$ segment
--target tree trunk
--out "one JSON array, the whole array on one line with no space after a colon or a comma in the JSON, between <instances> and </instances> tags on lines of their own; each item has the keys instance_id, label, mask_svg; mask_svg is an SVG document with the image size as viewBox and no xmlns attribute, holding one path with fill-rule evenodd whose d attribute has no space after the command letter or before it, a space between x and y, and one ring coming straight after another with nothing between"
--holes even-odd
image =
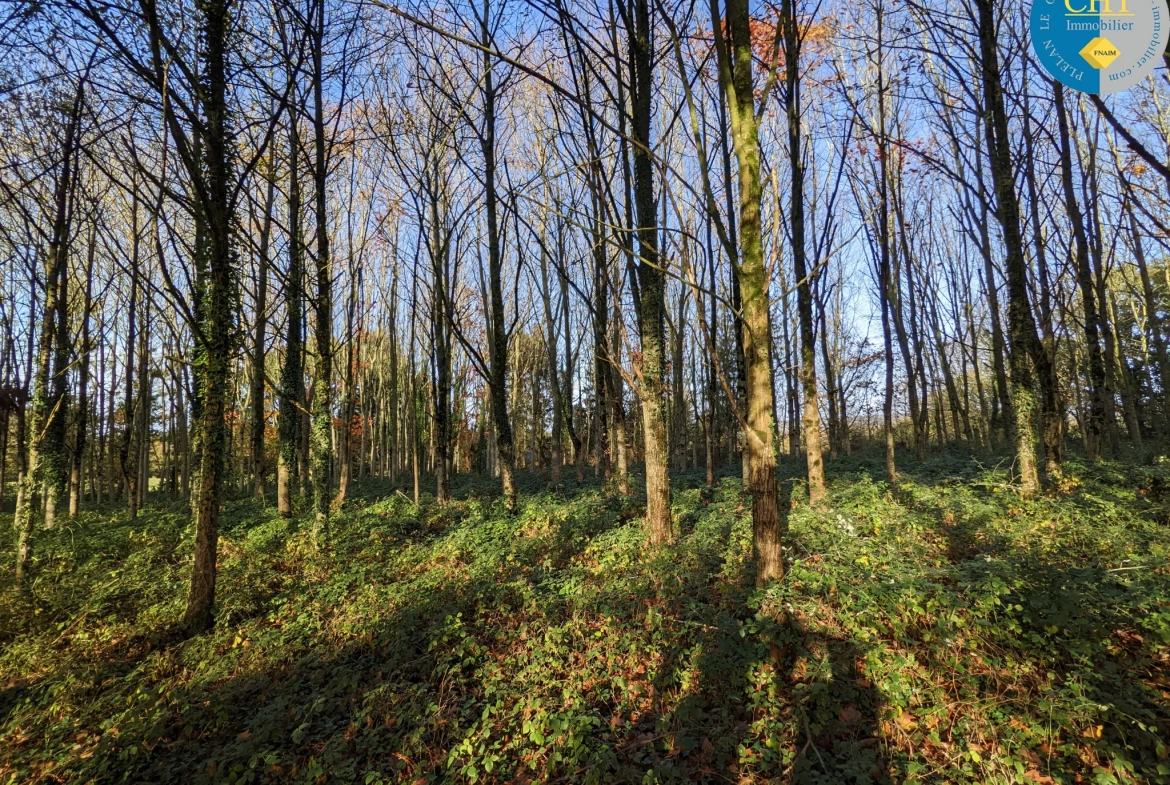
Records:
<instances>
[{"instance_id":1,"label":"tree trunk","mask_svg":"<svg viewBox=\"0 0 1170 785\"><path fill-rule=\"evenodd\" d=\"M893 341L891 319L891 248L889 206L889 142L887 134L886 82L884 67L884 5L879 3L876 8L877 41L878 117L879 124L876 142L879 160L879 183L878 226L877 237L879 245L878 274L878 291L883 339L884 361L883 433L885 448L887 482L893 484L897 480L896 458L896 446L893 423L894 371Z\"/></svg>"},{"instance_id":2,"label":"tree trunk","mask_svg":"<svg viewBox=\"0 0 1170 785\"><path fill-rule=\"evenodd\" d=\"M788 148L791 177L791 212L792 250L797 291L797 307L800 329L800 376L803 389L803 422L810 507L819 508L826 502L826 496L821 441L812 299L812 284L807 266L804 190L804 165L801 118L799 60L801 35L795 0L786 0L781 13L784 29L785 57L785 100L787 119Z\"/></svg>"},{"instance_id":3,"label":"tree trunk","mask_svg":"<svg viewBox=\"0 0 1170 785\"><path fill-rule=\"evenodd\" d=\"M1062 460L1065 414L1057 376L1056 337L1053 322L1052 299L1052 285L1040 214L1040 205L1035 170L1034 135L1031 124L1030 92L1027 81L1027 61L1025 61L1024 106L1024 129L1026 162L1025 173L1034 239L1039 295L1041 348L1047 358L1040 371L1045 374L1040 380L1042 396L1043 440L1045 446L1045 474L1050 482L1063 475Z\"/></svg>"},{"instance_id":4,"label":"tree trunk","mask_svg":"<svg viewBox=\"0 0 1170 785\"><path fill-rule=\"evenodd\" d=\"M999 429L1004 435L1011 430L1011 404L1005 357L1006 349L1006 340L1003 333L999 293L992 256L989 222L990 214L980 178L981 202L981 213L977 219L980 236L980 250L984 263L984 282L988 300L995 390L992 400L990 423L993 430Z\"/></svg>"},{"instance_id":5,"label":"tree trunk","mask_svg":"<svg viewBox=\"0 0 1170 785\"><path fill-rule=\"evenodd\" d=\"M257 290L255 323L253 337L250 389L251 403L251 447L253 486L253 494L259 501L264 502L266 477L265 432L266 421L265 414L265 343L266 339L269 251L275 193L276 144L272 143L267 168L267 186L258 249Z\"/></svg>"},{"instance_id":6,"label":"tree trunk","mask_svg":"<svg viewBox=\"0 0 1170 785\"><path fill-rule=\"evenodd\" d=\"M312 84L314 105L313 121L314 141L314 178L317 232L315 319L316 373L313 386L312 417L310 436L310 470L313 488L314 508L313 539L319 546L327 534L331 498L333 455L330 435L333 422L333 392L332 277L326 191L328 166L326 147L326 122L323 98L323 49L325 41L325 3L320 0L315 5L315 17L309 37L313 64Z\"/></svg>"},{"instance_id":7,"label":"tree trunk","mask_svg":"<svg viewBox=\"0 0 1170 785\"><path fill-rule=\"evenodd\" d=\"M658 249L658 224L653 178L653 161L651 156L652 78L653 47L649 0L633 0L632 28L628 31L632 70L630 82L635 203L638 223L638 278L640 301L638 318L641 341L641 395L645 449L646 494L647 498L646 520L653 544L663 544L674 540L674 533L668 465L669 456L665 416L664 329L664 276Z\"/></svg>"},{"instance_id":8,"label":"tree trunk","mask_svg":"<svg viewBox=\"0 0 1170 785\"><path fill-rule=\"evenodd\" d=\"M89 408L90 357L92 350L90 335L90 323L92 307L92 287L96 240L96 225L91 231L88 248L85 292L82 311L80 360L79 364L78 393L78 400L75 437L72 451L69 490L69 516L73 517L79 514L83 487L83 463L86 445Z\"/></svg>"},{"instance_id":9,"label":"tree trunk","mask_svg":"<svg viewBox=\"0 0 1170 785\"><path fill-rule=\"evenodd\" d=\"M683 375L684 353L684 340L683 327L687 309L687 287L679 287L678 312L674 320L671 338L671 445L673 466L676 471L684 471L686 467L687 428L686 406Z\"/></svg>"},{"instance_id":10,"label":"tree trunk","mask_svg":"<svg viewBox=\"0 0 1170 785\"><path fill-rule=\"evenodd\" d=\"M150 431L150 422L152 410L152 391L149 348L151 300L144 296L142 304L141 327L139 331L138 394L135 409L134 426L137 432L135 443L138 454L135 462L137 469L137 505L140 510L144 505L149 482L151 450ZM230 451L224 455L231 455Z\"/></svg>"},{"instance_id":11,"label":"tree trunk","mask_svg":"<svg viewBox=\"0 0 1170 785\"><path fill-rule=\"evenodd\" d=\"M554 486L560 484L562 463L564 389L560 380L560 372L558 356L558 341L556 332L559 310L553 311L548 251L542 242L540 252L540 291L545 320L545 334L544 339L552 409L550 453L550 485ZM563 249L561 245L562 228L558 222L557 233L559 258L564 259Z\"/></svg>"},{"instance_id":12,"label":"tree trunk","mask_svg":"<svg viewBox=\"0 0 1170 785\"><path fill-rule=\"evenodd\" d=\"M1133 255L1138 269L1142 287L1142 294L1149 323L1148 330L1153 347L1162 392L1158 428L1163 434L1170 434L1170 402L1167 397L1170 390L1170 353L1168 353L1157 298L1152 282L1133 205L1133 197L1128 181L1121 175L1126 191L1124 206L1126 211Z\"/></svg>"},{"instance_id":13,"label":"tree trunk","mask_svg":"<svg viewBox=\"0 0 1170 785\"><path fill-rule=\"evenodd\" d=\"M729 186L725 190L728 235L727 248L730 277L730 304L735 342L736 406L739 411L746 411L747 387L747 376L744 343L744 332L741 284L738 269L740 262L740 243L738 238L733 189ZM724 183L732 183L732 165L731 134L728 127L728 94L721 90L718 103L719 117L719 131ZM748 456L743 450L742 440L745 436L736 418L732 417L730 423L729 438L731 450L741 452L741 473L745 483L750 482Z\"/></svg>"},{"instance_id":14,"label":"tree trunk","mask_svg":"<svg viewBox=\"0 0 1170 785\"><path fill-rule=\"evenodd\" d=\"M432 320L432 342L434 383L431 404L433 408L433 432L432 447L435 459L436 500L441 503L450 501L450 428L451 352L451 314L447 312L448 282L447 266L450 250L448 242L442 237L442 226L440 222L440 182L431 182L431 196Z\"/></svg>"},{"instance_id":15,"label":"tree trunk","mask_svg":"<svg viewBox=\"0 0 1170 785\"><path fill-rule=\"evenodd\" d=\"M710 310L708 315L707 346L706 404L707 408L705 416L706 482L709 486L714 484L715 450L720 437L717 431L717 404L720 394L719 383L715 360L718 350L718 326L716 266L716 258L712 240L712 220L709 215L706 222L707 276L710 288L708 305ZM703 304L700 300L697 306L701 311Z\"/></svg>"},{"instance_id":16,"label":"tree trunk","mask_svg":"<svg viewBox=\"0 0 1170 785\"><path fill-rule=\"evenodd\" d=\"M738 168L740 261L737 269L742 306L744 361L747 405L745 437L750 491L752 495L753 540L759 587L784 576L782 548L783 526L776 472L775 429L771 353L771 322L768 273L764 255L761 210L762 195L759 140L752 69L751 21L748 0L728 0L726 5L729 41L724 40L719 48L723 89L726 94ZM788 71L788 89L795 89L797 50L793 3L787 3L782 14L792 67ZM713 22L718 30L717 4L712 2ZM790 103L790 122L798 108Z\"/></svg>"},{"instance_id":17,"label":"tree trunk","mask_svg":"<svg viewBox=\"0 0 1170 785\"><path fill-rule=\"evenodd\" d=\"M1053 80L1055 104L1057 110L1062 183L1066 209L1074 236L1074 259L1077 283L1080 290L1084 319L1084 332L1090 384L1090 404L1088 413L1083 422L1085 450L1088 458L1095 461L1101 458L1101 444L1105 426L1106 413L1105 390L1105 368L1099 339L1098 328L1100 320L1083 217L1078 203L1073 184L1072 159L1068 119L1064 101L1063 86L1059 81Z\"/></svg>"},{"instance_id":18,"label":"tree trunk","mask_svg":"<svg viewBox=\"0 0 1170 785\"><path fill-rule=\"evenodd\" d=\"M515 468L514 439L507 405L508 339L502 288L502 261L497 211L499 202L496 187L495 130L495 86L491 58L487 51L491 46L489 23L489 0L483 0L482 15L480 19L483 52L483 124L480 134L481 147L484 160L485 200L489 265L490 318L488 322L489 350L489 380L491 388L492 414L505 508L510 511L516 511L517 495L514 474Z\"/></svg>"},{"instance_id":19,"label":"tree trunk","mask_svg":"<svg viewBox=\"0 0 1170 785\"><path fill-rule=\"evenodd\" d=\"M1035 497L1039 487L1035 456L1034 416L1036 411L1036 396L1033 387L1033 366L1044 362L1027 292L1026 267L1020 225L1019 205L1015 189L1007 115L1005 107L997 47L995 13L996 4L991 0L976 0L978 18L987 143L998 206L997 214L1004 236L1009 303L1008 316L1012 344L1010 353L1012 422L1022 498Z\"/></svg>"},{"instance_id":20,"label":"tree trunk","mask_svg":"<svg viewBox=\"0 0 1170 785\"><path fill-rule=\"evenodd\" d=\"M38 470L43 476L43 498L44 528L49 529L54 527L58 497L65 487L66 453L67 375L71 342L69 331L68 258L75 179L77 139L81 118L87 74L79 79L70 113L67 117L62 148L61 168L55 185L54 202L54 218L46 261L46 297L38 359L38 377L33 406L33 420L30 445L29 481L38 481ZM23 537L23 529L18 516L18 529Z\"/></svg>"},{"instance_id":21,"label":"tree trunk","mask_svg":"<svg viewBox=\"0 0 1170 785\"><path fill-rule=\"evenodd\" d=\"M277 506L280 516L287 518L292 516L292 482L299 477L299 454L303 436L301 411L305 398L303 361L304 251L301 226L300 143L298 128L298 109L294 96L288 109L288 201L289 264L284 295L287 316L285 353L282 371L279 407L279 420L277 482Z\"/></svg>"},{"instance_id":22,"label":"tree trunk","mask_svg":"<svg viewBox=\"0 0 1170 785\"><path fill-rule=\"evenodd\" d=\"M362 273L360 258L356 265L350 264L350 289L346 315L346 338L347 352L341 412L341 423L338 435L338 489L333 503L338 508L345 500L352 474L352 425L356 410L356 374L359 360L360 336L359 332L355 331L359 294L362 284ZM352 254L352 240L350 244Z\"/></svg>"},{"instance_id":23,"label":"tree trunk","mask_svg":"<svg viewBox=\"0 0 1170 785\"><path fill-rule=\"evenodd\" d=\"M38 465L40 458L39 435L47 416L50 347L52 343L53 314L57 292L54 265L47 260L45 300L39 334L34 345L37 288L34 280L30 294L30 313L34 315L29 330L24 396L27 402L31 381L34 394L30 406L17 406L17 443L18 477L14 524L17 533L15 576L18 584L23 582L32 547L32 506L39 476ZM31 411L31 417L26 416L26 411Z\"/></svg>"},{"instance_id":24,"label":"tree trunk","mask_svg":"<svg viewBox=\"0 0 1170 785\"><path fill-rule=\"evenodd\" d=\"M231 247L232 221L232 193L227 92L227 44L230 19L227 0L207 0L203 3L201 69L206 79L204 156L200 170L189 174L205 178L204 196L201 206L206 223L208 267L207 307L201 329L203 362L200 429L201 464L197 506L194 565L183 623L188 632L196 633L212 627L220 508L224 492L226 433L225 421L234 329L233 299L234 283L233 252Z\"/></svg>"}]
</instances>

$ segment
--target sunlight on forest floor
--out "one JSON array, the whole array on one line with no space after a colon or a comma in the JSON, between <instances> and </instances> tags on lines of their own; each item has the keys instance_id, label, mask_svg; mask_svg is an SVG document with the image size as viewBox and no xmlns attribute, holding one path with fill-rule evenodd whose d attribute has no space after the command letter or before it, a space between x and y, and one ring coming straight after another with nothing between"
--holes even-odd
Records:
<instances>
[{"instance_id":1,"label":"sunlight on forest floor","mask_svg":"<svg viewBox=\"0 0 1170 785\"><path fill-rule=\"evenodd\" d=\"M695 473L675 480L675 511L682 535L677 545L657 554L648 551L637 504L592 487L553 493L532 477L515 519L490 498L494 484L466 477L452 505L413 507L389 485L361 484L334 520L328 549L314 552L306 527L246 500L228 505L221 544L218 624L210 634L184 641L169 632L182 614L193 535L183 503L152 504L131 524L120 509L91 512L37 538L31 593L20 595L12 584L13 536L5 514L0 552L0 782L640 782L1170 782L1170 568L1170 462L1141 456L1091 467L1070 459L1062 488L1033 503L1020 503L995 457L950 454L911 464L896 488L885 485L876 453L830 462L832 510L812 513L794 484L787 580L764 593L753 589L748 505L738 478L725 476L713 490ZM787 489L802 466L784 464Z\"/></svg>"}]
</instances>

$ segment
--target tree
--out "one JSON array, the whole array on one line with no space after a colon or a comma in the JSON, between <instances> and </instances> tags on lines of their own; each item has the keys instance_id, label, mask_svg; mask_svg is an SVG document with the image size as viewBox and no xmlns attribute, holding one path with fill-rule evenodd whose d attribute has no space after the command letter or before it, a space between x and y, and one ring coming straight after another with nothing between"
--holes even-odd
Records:
<instances>
[{"instance_id":1,"label":"tree","mask_svg":"<svg viewBox=\"0 0 1170 785\"><path fill-rule=\"evenodd\" d=\"M631 142L633 149L634 198L638 224L636 235L638 242L638 322L641 345L640 373L647 503L646 519L652 541L660 545L674 539L674 532L668 464L669 452L667 441L665 409L665 298L664 271L658 249L658 217L654 186L651 132L653 107L652 34L649 0L633 0L622 9L627 31L631 68L629 81Z\"/></svg>"},{"instance_id":2,"label":"tree","mask_svg":"<svg viewBox=\"0 0 1170 785\"><path fill-rule=\"evenodd\" d=\"M785 83L784 96L787 122L788 152L791 180L790 229L800 331L800 376L803 389L803 431L806 453L810 504L815 507L824 505L826 497L821 438L817 380L811 273L807 267L807 242L805 230L804 175L800 90L800 56L802 36L796 0L783 0L780 16L784 43Z\"/></svg>"},{"instance_id":3,"label":"tree","mask_svg":"<svg viewBox=\"0 0 1170 785\"><path fill-rule=\"evenodd\" d=\"M1038 412L1034 382L1033 368L1043 366L1047 361L1040 343L1027 291L1025 258L1021 232L1019 203L1015 188L1009 133L997 47L995 5L989 0L974 0L977 11L981 75L986 113L986 143L997 204L997 214L1003 235L1008 288L1008 319L1011 347L1009 358L1011 368L1010 391L1012 432L1021 484L1021 497L1030 498L1037 494L1039 482L1035 459L1035 437L1033 421Z\"/></svg>"},{"instance_id":4,"label":"tree","mask_svg":"<svg viewBox=\"0 0 1170 785\"><path fill-rule=\"evenodd\" d=\"M727 0L727 38L716 35L721 84L727 97L732 135L739 171L739 261L736 271L742 304L743 346L747 405L745 435L749 487L752 497L753 538L759 586L783 577L782 524L776 470L775 432L771 345L772 332L768 278L764 256L761 208L763 190L761 183L758 121L753 74L752 22L747 0ZM789 44L788 90L794 95L796 88L796 19L790 7L782 18ZM801 185L794 171L793 228L796 242ZM822 501L813 484L813 447L809 447L810 489L813 504ZM713 29L721 28L716 1L711 2ZM808 440L819 453L819 423L816 437ZM794 97L789 101L789 112L796 111ZM797 268L798 279L808 277ZM804 252L793 247L796 258ZM815 390L811 406L816 410Z\"/></svg>"},{"instance_id":5,"label":"tree","mask_svg":"<svg viewBox=\"0 0 1170 785\"><path fill-rule=\"evenodd\" d=\"M32 415L28 424L28 455L21 479L21 486L14 521L18 536L16 551L16 574L18 582L23 579L31 553L33 522L32 502L43 475L44 497L44 526L51 529L54 522L57 495L60 489L61 454L64 450L63 431L65 408L63 377L68 363L65 338L59 337L62 330L67 330L67 260L70 229L70 201L75 173L76 147L84 102L86 75L79 78L63 127L59 167L55 182L53 201L53 221L44 264L45 297L37 346L35 383L33 388Z\"/></svg>"}]
</instances>

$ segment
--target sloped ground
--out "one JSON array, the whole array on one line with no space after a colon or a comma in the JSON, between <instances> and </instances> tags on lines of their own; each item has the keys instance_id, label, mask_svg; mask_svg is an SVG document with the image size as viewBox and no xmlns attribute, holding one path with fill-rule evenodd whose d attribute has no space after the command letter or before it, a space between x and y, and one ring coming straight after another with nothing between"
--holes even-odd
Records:
<instances>
[{"instance_id":1,"label":"sloped ground","mask_svg":"<svg viewBox=\"0 0 1170 785\"><path fill-rule=\"evenodd\" d=\"M790 572L766 594L753 590L747 501L734 477L709 490L694 476L676 482L679 544L656 555L647 549L636 500L613 498L596 487L552 493L534 479L515 519L485 497L491 484L469 480L459 502L415 508L388 486L364 485L335 520L328 548L315 552L305 531L248 501L229 506L221 550L219 625L211 634L184 641L167 632L181 615L192 537L183 506L152 506L132 524L117 510L91 513L39 538L34 586L20 595L5 571L0 582L0 782L860 782L1170 782L1170 527L1170 465L1150 456L1088 468L1074 463L1059 493L1021 505L993 458L950 455L912 466L895 489L875 480L883 472L875 455L831 463L833 510L815 514L797 500L790 515ZM12 530L5 524L0 560L12 562Z\"/></svg>"}]
</instances>

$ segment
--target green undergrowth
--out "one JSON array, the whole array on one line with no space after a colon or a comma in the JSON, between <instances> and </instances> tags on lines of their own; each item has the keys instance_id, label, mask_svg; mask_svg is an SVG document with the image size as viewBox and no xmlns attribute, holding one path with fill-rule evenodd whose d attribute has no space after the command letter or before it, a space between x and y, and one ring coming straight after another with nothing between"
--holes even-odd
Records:
<instances>
[{"instance_id":1,"label":"green undergrowth","mask_svg":"<svg viewBox=\"0 0 1170 785\"><path fill-rule=\"evenodd\" d=\"M698 474L675 479L676 545L653 552L641 524L639 502L592 488L551 491L532 478L516 515L506 515L489 480L465 479L460 499L441 507L428 498L418 508L389 485L361 484L331 522L326 546L314 549L306 520L284 520L252 500L226 508L221 541L217 625L210 633L187 640L171 632L182 614L193 534L182 503L149 505L134 522L116 508L89 512L37 537L32 585L22 593L0 573L0 782L582 782L587 783L1170 782L1170 569L1170 465L1148 457L1089 466L1071 460L1062 485L1034 502L1022 503L994 459L953 453L906 466L896 487L879 481L883 468L872 454L830 463L831 508L812 512L801 498L798 463L784 465L789 574L763 592L753 588L749 503L736 477L707 488ZM11 564L14 542L5 523L0 558Z\"/></svg>"}]
</instances>

